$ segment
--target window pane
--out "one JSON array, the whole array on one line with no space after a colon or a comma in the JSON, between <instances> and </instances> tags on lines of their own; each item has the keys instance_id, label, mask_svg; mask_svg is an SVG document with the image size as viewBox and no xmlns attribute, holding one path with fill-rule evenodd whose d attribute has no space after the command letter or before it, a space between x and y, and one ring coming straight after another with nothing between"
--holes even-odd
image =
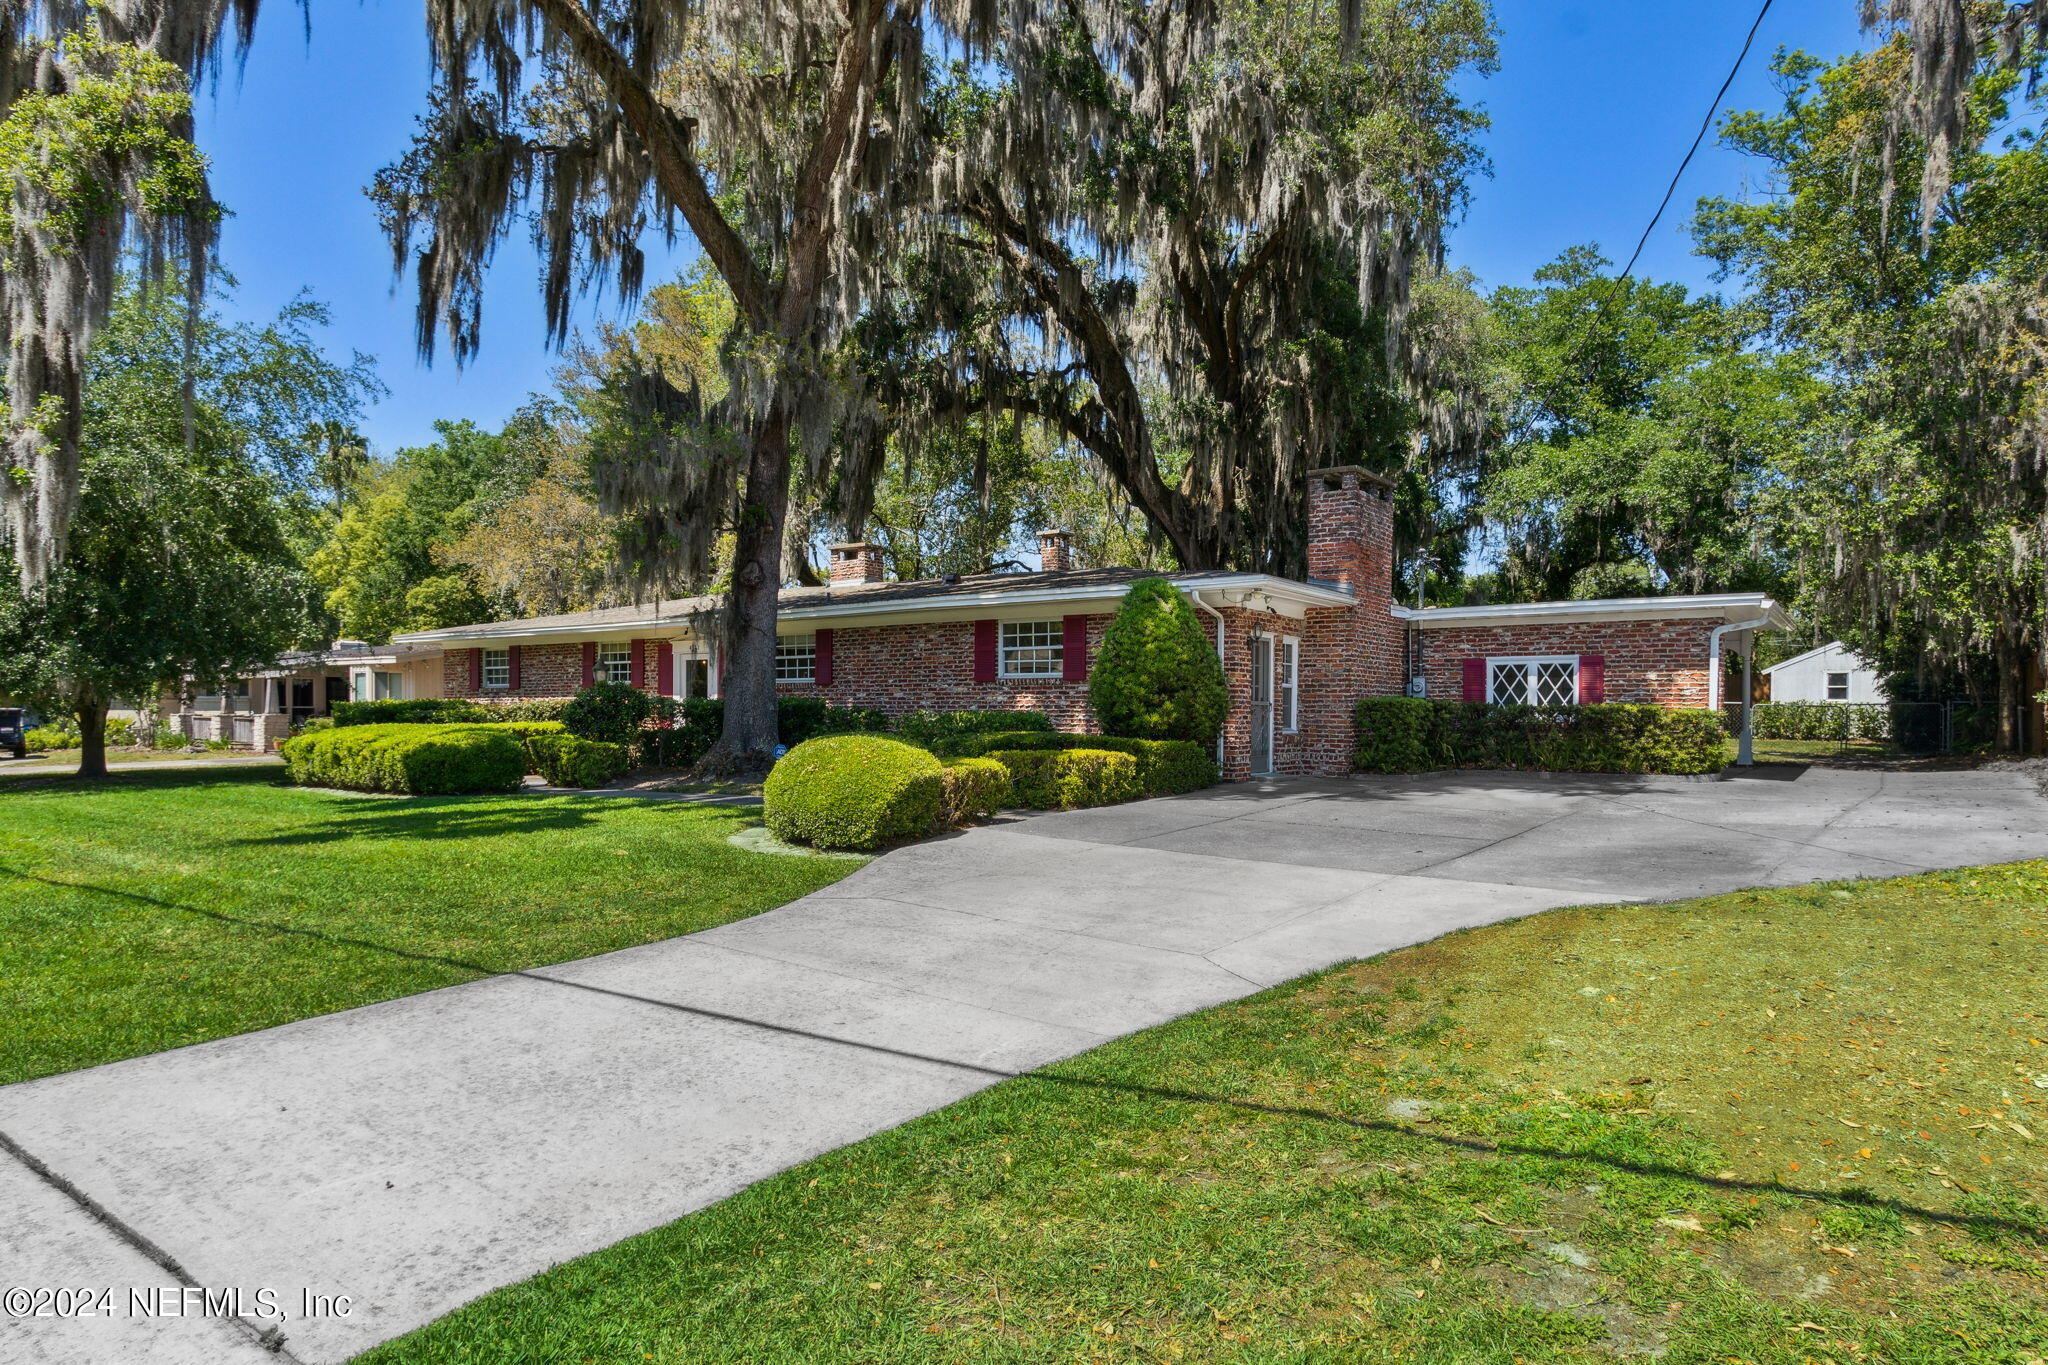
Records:
<instances>
[{"instance_id":1,"label":"window pane","mask_svg":"<svg viewBox=\"0 0 2048 1365\"><path fill-rule=\"evenodd\" d=\"M1542 662L1532 667L1533 701L1540 705L1567 705L1576 702L1577 667L1575 662Z\"/></svg>"},{"instance_id":2,"label":"window pane","mask_svg":"<svg viewBox=\"0 0 2048 1365\"><path fill-rule=\"evenodd\" d=\"M626 644L599 644L594 674L597 680L624 683L631 683L631 646Z\"/></svg>"},{"instance_id":3,"label":"window pane","mask_svg":"<svg viewBox=\"0 0 2048 1365\"><path fill-rule=\"evenodd\" d=\"M487 649L482 651L482 682L485 687L508 687L510 682L509 650L504 649Z\"/></svg>"},{"instance_id":4,"label":"window pane","mask_svg":"<svg viewBox=\"0 0 2048 1365\"><path fill-rule=\"evenodd\" d=\"M809 682L815 679L816 638L807 636L778 641L776 655L776 681Z\"/></svg>"},{"instance_id":5,"label":"window pane","mask_svg":"<svg viewBox=\"0 0 2048 1365\"><path fill-rule=\"evenodd\" d=\"M1006 622L1001 627L1001 673L1006 676L1037 677L1058 677L1063 673L1064 633L1062 621Z\"/></svg>"},{"instance_id":6,"label":"window pane","mask_svg":"<svg viewBox=\"0 0 2048 1365\"><path fill-rule=\"evenodd\" d=\"M1519 663L1492 663L1490 667L1490 695L1493 702L1505 704L1520 704L1527 700L1526 680L1527 666Z\"/></svg>"}]
</instances>

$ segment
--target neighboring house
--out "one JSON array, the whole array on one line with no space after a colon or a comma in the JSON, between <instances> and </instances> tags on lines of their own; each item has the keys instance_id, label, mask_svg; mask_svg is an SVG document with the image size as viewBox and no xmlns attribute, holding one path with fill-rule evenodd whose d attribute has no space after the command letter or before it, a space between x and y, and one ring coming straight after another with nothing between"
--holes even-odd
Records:
<instances>
[{"instance_id":1,"label":"neighboring house","mask_svg":"<svg viewBox=\"0 0 2048 1365\"><path fill-rule=\"evenodd\" d=\"M1232 697L1221 746L1225 776L1343 773L1351 768L1354 704L1363 696L1397 694L1420 676L1430 695L1474 700L1637 701L1672 707L1705 707L1719 667L1718 653L1755 629L1789 625L1778 605L1760 593L1410 611L1393 603L1391 484L1348 466L1310 475L1307 580L1236 571L1163 574L1191 600L1215 638ZM1044 711L1063 729L1085 733L1094 723L1087 704L1087 667L1128 584L1148 574L1125 568L1075 569L1064 533L1041 535L1042 572L886 582L879 548L857 543L830 547L830 583L781 593L777 679L784 692L888 712L982 708ZM395 645L444 651L445 696L561 698L602 677L676 697L718 695L721 660L713 597L403 634Z\"/></svg>"},{"instance_id":2,"label":"neighboring house","mask_svg":"<svg viewBox=\"0 0 2048 1365\"><path fill-rule=\"evenodd\" d=\"M303 721L328 714L335 701L440 697L443 673L440 648L405 645L372 645L353 640L338 640L327 650L294 652L278 657L274 665L218 684L215 691L200 691L193 687L163 699L158 716L194 742L221 741L258 749L269 749Z\"/></svg>"},{"instance_id":3,"label":"neighboring house","mask_svg":"<svg viewBox=\"0 0 2048 1365\"><path fill-rule=\"evenodd\" d=\"M1773 702L1822 702L1883 703L1888 700L1879 674L1864 659L1837 640L1801 653L1762 670L1769 683L1768 699Z\"/></svg>"}]
</instances>

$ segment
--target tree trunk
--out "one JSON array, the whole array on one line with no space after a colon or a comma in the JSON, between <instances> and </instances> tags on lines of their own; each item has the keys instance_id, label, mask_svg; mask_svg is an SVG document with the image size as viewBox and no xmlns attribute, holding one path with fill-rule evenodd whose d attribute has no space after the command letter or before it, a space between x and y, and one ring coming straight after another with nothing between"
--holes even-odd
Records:
<instances>
[{"instance_id":1,"label":"tree trunk","mask_svg":"<svg viewBox=\"0 0 2048 1365\"><path fill-rule=\"evenodd\" d=\"M2019 752L2024 746L2024 723L2022 714L2025 697L2026 649L2016 638L2009 635L2000 640L1997 651L1998 687L1998 748L2005 752Z\"/></svg>"},{"instance_id":2,"label":"tree trunk","mask_svg":"<svg viewBox=\"0 0 2048 1365\"><path fill-rule=\"evenodd\" d=\"M787 516L789 459L787 420L778 406L756 431L751 447L740 524L736 530L734 572L726 634L726 657L722 689L723 721L721 735L697 766L705 777L763 773L772 765L779 734L775 672L776 630L784 525Z\"/></svg>"},{"instance_id":3,"label":"tree trunk","mask_svg":"<svg viewBox=\"0 0 2048 1365\"><path fill-rule=\"evenodd\" d=\"M105 737L107 706L103 700L90 694L84 694L75 709L81 736L81 754L77 776L84 778L98 778L107 776Z\"/></svg>"}]
</instances>

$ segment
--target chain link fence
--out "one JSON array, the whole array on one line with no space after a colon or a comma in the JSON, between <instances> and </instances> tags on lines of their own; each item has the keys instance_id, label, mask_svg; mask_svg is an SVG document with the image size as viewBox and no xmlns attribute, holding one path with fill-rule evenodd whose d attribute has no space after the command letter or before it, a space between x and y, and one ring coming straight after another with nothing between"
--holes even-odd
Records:
<instances>
[{"instance_id":1,"label":"chain link fence","mask_svg":"<svg viewBox=\"0 0 2048 1365\"><path fill-rule=\"evenodd\" d=\"M1995 702L1935 701L1874 704L1800 702L1755 704L1753 730L1757 760L1815 758L1893 758L1987 753L1997 749L1999 731L1999 707ZM1723 707L1723 719L1732 737L1740 734L1743 708L1737 702Z\"/></svg>"}]
</instances>

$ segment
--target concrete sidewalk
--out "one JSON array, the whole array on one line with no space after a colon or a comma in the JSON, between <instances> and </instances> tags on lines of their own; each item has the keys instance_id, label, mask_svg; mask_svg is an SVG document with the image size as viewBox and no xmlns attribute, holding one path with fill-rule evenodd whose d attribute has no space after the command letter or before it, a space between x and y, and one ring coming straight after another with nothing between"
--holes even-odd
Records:
<instances>
[{"instance_id":1,"label":"concrete sidewalk","mask_svg":"<svg viewBox=\"0 0 2048 1365\"><path fill-rule=\"evenodd\" d=\"M1992 772L1882 774L1815 769L1702 783L1636 778L1485 774L1247 784L1111 809L1026 818L896 851L803 901L706 932L559 966L479 981L203 1045L0 1089L0 1131L21 1155L0 1155L0 1202L18 1215L0 1230L0 1284L171 1284L274 1291L289 1358L336 1362L500 1286L691 1212L803 1159L902 1122L1018 1072L1338 961L1565 904L1643 898L2048 856L2048 807L2025 778ZM122 1315L81 1322L0 1318L0 1360L177 1362L273 1359L243 1330L199 1318L146 1320ZM299 1314L301 1291L349 1297L348 1313Z\"/></svg>"}]
</instances>

